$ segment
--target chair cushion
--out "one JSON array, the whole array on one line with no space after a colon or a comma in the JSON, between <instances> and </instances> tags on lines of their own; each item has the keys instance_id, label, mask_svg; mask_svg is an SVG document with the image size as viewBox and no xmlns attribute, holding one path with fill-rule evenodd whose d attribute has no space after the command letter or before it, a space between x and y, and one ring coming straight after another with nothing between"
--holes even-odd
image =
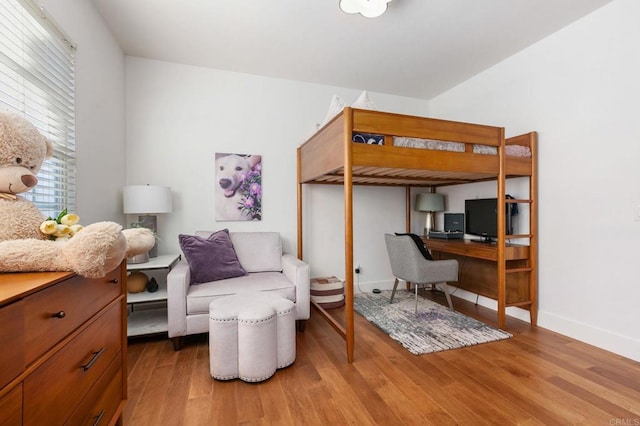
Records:
<instances>
[{"instance_id":1,"label":"chair cushion","mask_svg":"<svg viewBox=\"0 0 640 426\"><path fill-rule=\"evenodd\" d=\"M191 284L198 284L242 276L246 276L247 272L244 270L239 261L229 236L228 230L225 229L220 231L213 233L207 238L197 236L181 234L179 236L179 243L182 250L189 265L191 273Z\"/></svg>"},{"instance_id":2,"label":"chair cushion","mask_svg":"<svg viewBox=\"0 0 640 426\"><path fill-rule=\"evenodd\" d=\"M295 295L296 289L293 283L288 280L281 272L262 272L258 273L251 273L246 276L210 282L194 286L190 286L187 293L187 315L209 313L209 305L213 300L231 295L252 292L267 292L281 296L295 303L296 299Z\"/></svg>"},{"instance_id":3,"label":"chair cushion","mask_svg":"<svg viewBox=\"0 0 640 426\"><path fill-rule=\"evenodd\" d=\"M433 260L433 259L430 253L422 240L418 235L411 233L397 233L394 235L399 236L410 236L425 259L429 260Z\"/></svg>"},{"instance_id":4,"label":"chair cushion","mask_svg":"<svg viewBox=\"0 0 640 426\"><path fill-rule=\"evenodd\" d=\"M276 232L231 232L230 237L241 265L248 273L257 272L273 272L282 271L282 247L280 234Z\"/></svg>"}]
</instances>

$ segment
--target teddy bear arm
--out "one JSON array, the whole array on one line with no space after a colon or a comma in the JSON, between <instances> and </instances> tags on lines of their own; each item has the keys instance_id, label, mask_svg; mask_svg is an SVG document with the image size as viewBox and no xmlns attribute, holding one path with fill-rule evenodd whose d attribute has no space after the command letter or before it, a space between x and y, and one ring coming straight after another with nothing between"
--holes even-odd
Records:
<instances>
[{"instance_id":1,"label":"teddy bear arm","mask_svg":"<svg viewBox=\"0 0 640 426\"><path fill-rule=\"evenodd\" d=\"M101 278L114 269L122 262L127 246L127 242L121 231L120 225L112 222L99 222L86 227L72 238L64 242L48 240L24 239L5 241L0 241L0 272L60 271L71 271L88 278Z\"/></svg>"},{"instance_id":2,"label":"teddy bear arm","mask_svg":"<svg viewBox=\"0 0 640 426\"><path fill-rule=\"evenodd\" d=\"M74 271L83 276L90 278L99 278L104 276L119 265L125 257L127 243L120 225L113 222L97 222L87 226L62 245L64 249L64 255L72 266Z\"/></svg>"},{"instance_id":3,"label":"teddy bear arm","mask_svg":"<svg viewBox=\"0 0 640 426\"><path fill-rule=\"evenodd\" d=\"M44 271L73 271L72 265L62 251L62 244L47 240L29 239L22 239L22 240L0 241L0 272L21 272Z\"/></svg>"}]
</instances>

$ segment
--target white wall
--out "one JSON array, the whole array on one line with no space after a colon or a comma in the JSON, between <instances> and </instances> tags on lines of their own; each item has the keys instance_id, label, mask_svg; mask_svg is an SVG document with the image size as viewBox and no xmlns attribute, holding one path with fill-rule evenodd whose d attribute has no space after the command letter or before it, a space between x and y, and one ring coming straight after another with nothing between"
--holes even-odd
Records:
<instances>
[{"instance_id":1,"label":"white wall","mask_svg":"<svg viewBox=\"0 0 640 426\"><path fill-rule=\"evenodd\" d=\"M83 224L87 224L104 220L123 221L121 195L122 187L125 182L125 131L124 86L124 55L91 2L71 0L44 0L40 2L58 25L77 44L76 63L76 143L77 165L77 211Z\"/></svg>"},{"instance_id":2,"label":"white wall","mask_svg":"<svg viewBox=\"0 0 640 426\"><path fill-rule=\"evenodd\" d=\"M637 101L640 97L640 56L637 52L637 42L640 38L640 3L634 0L617 0L430 102L432 116L505 126L508 136L534 130L539 131L539 325L640 361L640 297L639 272L640 221L634 220L634 207L640 203L640 168L637 164L640 154L640 122Z\"/></svg>"},{"instance_id":3,"label":"white wall","mask_svg":"<svg viewBox=\"0 0 640 426\"><path fill-rule=\"evenodd\" d=\"M231 230L267 230L281 232L285 251L296 254L296 149L313 131L315 123L324 120L333 93L349 104L356 100L360 91L195 67L138 58L128 57L126 61L127 155L127 180L129 184L155 184L171 186L174 194L174 212L158 217L159 252L179 252L177 235L198 230L213 230L227 227ZM391 278L382 237L382 231L404 229L404 192L400 190L360 188L355 191L355 258L363 267L362 279ZM216 222L214 208L214 156L216 152L263 155L263 219L258 222ZM344 275L343 222L344 214L342 188L308 185L304 190L304 202L306 207L304 257L311 264L313 276ZM422 100L370 93L379 110L426 115L427 102Z\"/></svg>"}]
</instances>

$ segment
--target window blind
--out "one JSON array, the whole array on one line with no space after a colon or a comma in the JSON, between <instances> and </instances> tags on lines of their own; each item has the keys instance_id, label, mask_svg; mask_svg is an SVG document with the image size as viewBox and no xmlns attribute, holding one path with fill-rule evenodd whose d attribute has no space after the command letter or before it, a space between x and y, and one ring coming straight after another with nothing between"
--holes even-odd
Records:
<instances>
[{"instance_id":1,"label":"window blind","mask_svg":"<svg viewBox=\"0 0 640 426\"><path fill-rule=\"evenodd\" d=\"M75 87L75 47L44 11L28 0L1 0L0 5L0 108L20 113L33 123L54 145L53 158L45 161L38 175L39 183L34 189L22 195L34 202L44 214L53 216L66 208L70 212L76 212L75 107L74 103Z\"/></svg>"}]
</instances>

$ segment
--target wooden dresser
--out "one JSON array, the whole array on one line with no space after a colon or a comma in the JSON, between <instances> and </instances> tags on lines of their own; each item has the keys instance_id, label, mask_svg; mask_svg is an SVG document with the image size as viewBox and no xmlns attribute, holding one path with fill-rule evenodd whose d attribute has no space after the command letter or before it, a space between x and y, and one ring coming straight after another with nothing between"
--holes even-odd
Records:
<instances>
[{"instance_id":1,"label":"wooden dresser","mask_svg":"<svg viewBox=\"0 0 640 426\"><path fill-rule=\"evenodd\" d=\"M127 398L126 343L126 270L125 263L102 279L87 279L68 272L6 273L0 275L0 425L104 425L121 423L121 415Z\"/></svg>"}]
</instances>

